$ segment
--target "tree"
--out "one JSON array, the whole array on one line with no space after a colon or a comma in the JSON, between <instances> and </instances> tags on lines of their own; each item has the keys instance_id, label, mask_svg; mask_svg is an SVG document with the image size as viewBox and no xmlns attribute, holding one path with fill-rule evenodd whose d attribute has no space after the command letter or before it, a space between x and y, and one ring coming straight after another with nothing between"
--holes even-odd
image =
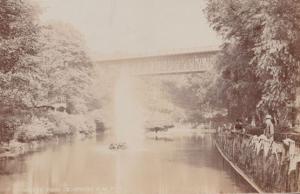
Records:
<instances>
[{"instance_id":1,"label":"tree","mask_svg":"<svg viewBox=\"0 0 300 194\"><path fill-rule=\"evenodd\" d=\"M259 77L259 82L263 89L263 94L260 102L257 107L267 109L282 121L287 116L287 106L295 99L295 89L297 86L297 82L299 78L299 51L300 13L300 2L292 0L283 1L277 0L273 1L269 0L265 0L261 5L261 18L263 26L259 41L254 48L255 56L252 60L252 63L257 65L256 72Z\"/></svg>"},{"instance_id":2,"label":"tree","mask_svg":"<svg viewBox=\"0 0 300 194\"><path fill-rule=\"evenodd\" d=\"M12 71L18 64L21 65L21 59L29 55L29 56L33 55L37 52L35 45L36 36L38 33L38 27L36 24L37 11L37 7L29 1L15 0L1 0L0 5L0 43L1 41L0 55L1 59L0 64L0 73L6 73Z\"/></svg>"},{"instance_id":3,"label":"tree","mask_svg":"<svg viewBox=\"0 0 300 194\"><path fill-rule=\"evenodd\" d=\"M35 56L37 52L37 47L36 42L39 31L39 28L36 23L38 10L36 6L29 1L13 0L2 0L0 4L0 41L1 45L0 50L0 65L1 83L0 81L2 103L5 105L1 107L12 106L22 107L27 102L24 102L24 93L27 97L31 92L27 92L23 89L28 85L29 85L32 77L27 73L38 66L35 60Z\"/></svg>"},{"instance_id":4,"label":"tree","mask_svg":"<svg viewBox=\"0 0 300 194\"><path fill-rule=\"evenodd\" d=\"M21 0L0 0L0 100L1 98L0 109L1 118L0 125L0 133L1 131L0 143L4 141L8 142L14 137L22 137L27 138L31 135L31 140L50 137L54 134L66 134L70 132L70 128L77 128L72 125L75 120L80 121L80 125L77 123L81 130L88 130L92 129L93 123L92 119L86 119L86 115L88 110L87 106L93 97L89 89L93 82L93 66L85 50L81 34L68 24L55 23L43 26L39 22L38 18L39 8L33 2ZM78 115L71 115L63 113L52 112L55 103L65 103L69 113Z\"/></svg>"},{"instance_id":5,"label":"tree","mask_svg":"<svg viewBox=\"0 0 300 194\"><path fill-rule=\"evenodd\" d=\"M93 83L93 66L90 59L87 54L84 47L84 42L81 34L70 25L62 23L53 23L42 27L40 41L39 39L40 49L39 56L42 62L43 70L47 76L47 80L44 84L48 90L45 97L50 105L54 103L66 103L68 112L72 113L87 112L87 104L90 99L91 101L92 96L90 88Z\"/></svg>"},{"instance_id":6,"label":"tree","mask_svg":"<svg viewBox=\"0 0 300 194\"><path fill-rule=\"evenodd\" d=\"M0 41L1 45L0 50L0 69L1 79L0 83L1 91L0 96L2 99L2 107L16 107L23 108L26 104L26 97L31 95L31 92L26 90L27 86L34 82L32 72L38 68L38 64L35 57L38 51L36 42L39 32L39 28L36 23L38 8L29 1L13 0L2 0L0 4Z\"/></svg>"},{"instance_id":7,"label":"tree","mask_svg":"<svg viewBox=\"0 0 300 194\"><path fill-rule=\"evenodd\" d=\"M5 128L6 133L12 134L11 131L15 129L15 125L19 125L19 123L28 120L28 115L27 108L29 101L34 94L30 88L33 85L37 83L35 81L39 74L32 75L39 68L36 59L36 55L38 51L36 42L39 32L39 26L37 25L38 7L30 1L14 0L1 0L0 5L0 77L1 121L1 130Z\"/></svg>"},{"instance_id":8,"label":"tree","mask_svg":"<svg viewBox=\"0 0 300 194\"><path fill-rule=\"evenodd\" d=\"M209 96L215 96L217 101L221 101L218 105L228 108L228 116L232 119L236 119L240 117L248 117L254 114L256 109L256 105L260 98L260 88L257 83L257 77L253 70L255 68L249 63L254 55L252 49L256 41L256 34L259 33L260 25L256 20L257 19L250 17L256 15L259 11L258 3L252 0L248 1L240 1L236 0L228 1L210 0L207 5L206 11L209 21L214 29L222 35L224 42L218 62L217 67L219 70L219 79L213 89L210 90Z\"/></svg>"},{"instance_id":9,"label":"tree","mask_svg":"<svg viewBox=\"0 0 300 194\"><path fill-rule=\"evenodd\" d=\"M224 92L221 96L225 99L229 112L234 111L232 104L240 110L242 114L235 111L237 115L253 114L253 112L261 111L270 113L277 118L284 119L277 113L284 112L293 97L299 73L299 33L300 18L299 15L300 6L300 2L293 0L282 1L278 0L251 0L247 1L233 0L209 0L207 4L206 13L211 26L223 37L224 42L219 60L220 80L225 80L222 84L221 90Z\"/></svg>"}]
</instances>

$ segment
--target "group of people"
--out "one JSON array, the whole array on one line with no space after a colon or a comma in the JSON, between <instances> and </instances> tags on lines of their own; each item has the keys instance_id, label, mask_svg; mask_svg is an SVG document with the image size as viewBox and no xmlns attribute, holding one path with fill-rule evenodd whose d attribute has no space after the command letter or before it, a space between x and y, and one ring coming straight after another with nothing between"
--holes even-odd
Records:
<instances>
[{"instance_id":1,"label":"group of people","mask_svg":"<svg viewBox=\"0 0 300 194\"><path fill-rule=\"evenodd\" d=\"M275 140L274 139L274 125L272 121L272 116L270 115L266 115L264 122L265 124L263 129L263 133L266 137L268 139L271 141ZM246 128L245 130L242 120L238 119L237 119L235 123L232 127L227 127L225 124L224 128L227 129L231 129L235 132L246 133Z\"/></svg>"}]
</instances>

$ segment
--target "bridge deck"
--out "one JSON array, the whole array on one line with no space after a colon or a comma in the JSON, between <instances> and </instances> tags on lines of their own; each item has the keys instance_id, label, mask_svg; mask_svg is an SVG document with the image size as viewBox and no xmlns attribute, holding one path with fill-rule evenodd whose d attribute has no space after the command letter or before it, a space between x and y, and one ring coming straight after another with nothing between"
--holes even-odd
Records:
<instances>
[{"instance_id":1,"label":"bridge deck","mask_svg":"<svg viewBox=\"0 0 300 194\"><path fill-rule=\"evenodd\" d=\"M160 75L183 74L198 73L202 73L208 71L212 67L215 62L216 57L219 51L216 50L212 51L207 51L188 53L173 54L158 56L151 56L135 58L116 59L104 61L95 62L105 68L116 71L121 71L126 72L130 74L146 76Z\"/></svg>"}]
</instances>

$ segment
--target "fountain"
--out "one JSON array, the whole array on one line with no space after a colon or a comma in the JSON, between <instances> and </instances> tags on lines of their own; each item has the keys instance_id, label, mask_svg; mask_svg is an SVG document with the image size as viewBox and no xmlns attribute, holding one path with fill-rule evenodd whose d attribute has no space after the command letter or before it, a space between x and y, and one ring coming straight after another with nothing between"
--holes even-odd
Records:
<instances>
[{"instance_id":1,"label":"fountain","mask_svg":"<svg viewBox=\"0 0 300 194\"><path fill-rule=\"evenodd\" d=\"M125 73L121 73L119 78L116 83L114 97L114 134L116 143L112 143L110 146L110 149L124 149L128 147L141 147L143 140L143 118L141 112L142 112L139 103L134 86L135 82L135 78Z\"/></svg>"}]
</instances>

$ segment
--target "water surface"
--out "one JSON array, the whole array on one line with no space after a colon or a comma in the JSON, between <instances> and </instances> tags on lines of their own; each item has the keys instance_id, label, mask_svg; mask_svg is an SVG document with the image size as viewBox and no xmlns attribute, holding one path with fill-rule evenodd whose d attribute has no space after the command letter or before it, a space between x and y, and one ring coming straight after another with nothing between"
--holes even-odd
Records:
<instances>
[{"instance_id":1,"label":"water surface","mask_svg":"<svg viewBox=\"0 0 300 194\"><path fill-rule=\"evenodd\" d=\"M169 138L147 139L141 147L129 148L125 150L114 151L108 149L111 139L102 137L97 140L91 140L52 147L44 151L11 161L2 161L0 165L0 193L96 193L119 194L187 194L212 193L230 193L253 192L249 186L237 176L216 151L210 135L200 136L195 135L191 137L179 138L173 139Z\"/></svg>"}]
</instances>

